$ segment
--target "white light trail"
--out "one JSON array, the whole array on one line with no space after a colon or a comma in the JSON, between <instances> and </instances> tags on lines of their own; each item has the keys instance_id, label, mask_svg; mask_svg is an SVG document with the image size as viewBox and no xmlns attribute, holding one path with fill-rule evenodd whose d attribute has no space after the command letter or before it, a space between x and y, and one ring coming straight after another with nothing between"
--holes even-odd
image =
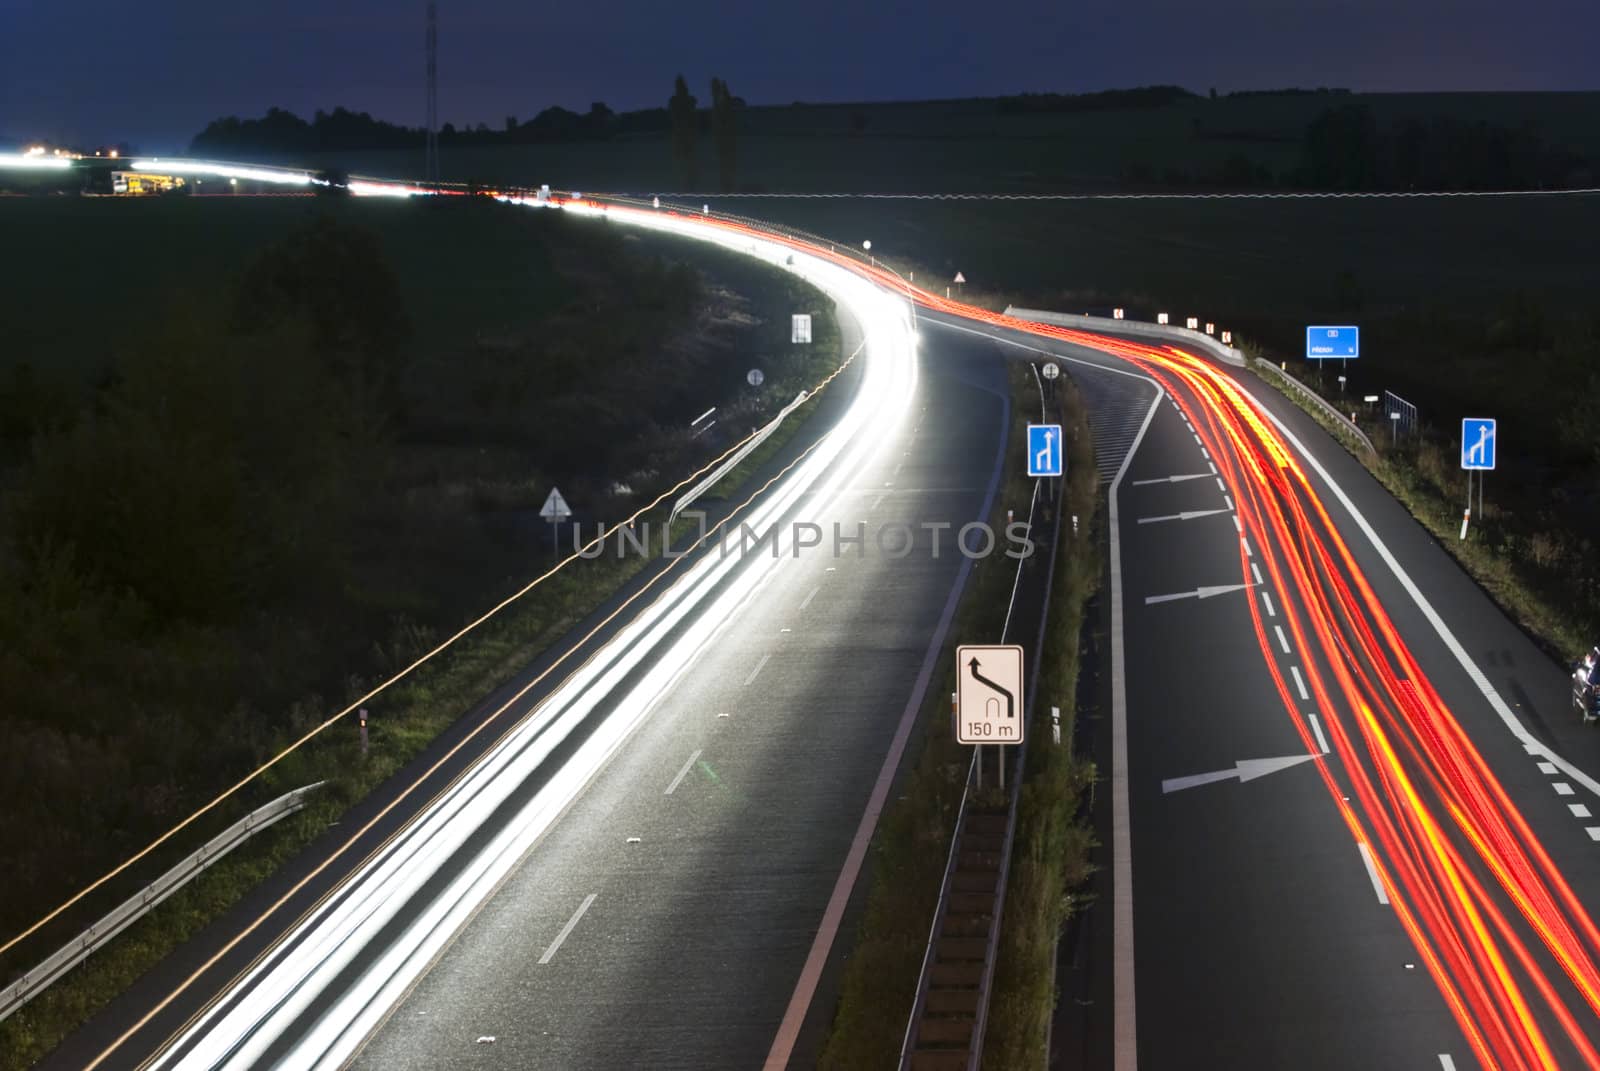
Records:
<instances>
[{"instance_id":1,"label":"white light trail","mask_svg":"<svg viewBox=\"0 0 1600 1071\"><path fill-rule=\"evenodd\" d=\"M904 296L882 288L838 264L779 243L685 217L567 202L563 210L709 241L794 272L834 297L862 323L867 346L858 391L842 417L809 454L741 518L757 532L777 529L777 555L708 552L537 706L533 714L319 908L178 1039L152 1066L163 1068L244 1068L254 1066L273 1047L287 1042L286 1066L339 1068L515 864L557 818L715 637L747 604L760 584L787 555L796 526L779 520L820 522L897 433L916 390L915 348ZM417 901L471 836L532 777L543 772L549 778L473 859L455 867L427 902ZM333 984L409 906L416 916L373 957L353 983L338 989ZM550 755L580 726L597 717L592 733L557 771L543 770ZM315 1007L317 1019L310 1029L297 1034L297 1023ZM622 695L623 681L643 667L643 677Z\"/></svg>"}]
</instances>

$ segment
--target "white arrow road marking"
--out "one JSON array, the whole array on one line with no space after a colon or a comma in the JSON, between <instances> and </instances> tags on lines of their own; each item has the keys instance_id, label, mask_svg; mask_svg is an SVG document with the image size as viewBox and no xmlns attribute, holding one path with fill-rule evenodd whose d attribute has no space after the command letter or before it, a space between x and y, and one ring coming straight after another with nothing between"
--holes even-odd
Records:
<instances>
[{"instance_id":1,"label":"white arrow road marking","mask_svg":"<svg viewBox=\"0 0 1600 1071\"><path fill-rule=\"evenodd\" d=\"M1215 782L1237 778L1242 784L1320 757L1314 754L1303 754L1278 758L1237 760L1233 769L1169 779L1162 781L1163 794L1167 794Z\"/></svg>"},{"instance_id":2,"label":"white arrow road marking","mask_svg":"<svg viewBox=\"0 0 1600 1071\"><path fill-rule=\"evenodd\" d=\"M1145 524L1176 520L1185 521L1227 512L1226 510L1214 509L1213 510L1187 511L1176 514L1142 518L1138 520L1138 524Z\"/></svg>"},{"instance_id":3,"label":"white arrow road marking","mask_svg":"<svg viewBox=\"0 0 1600 1071\"><path fill-rule=\"evenodd\" d=\"M1205 586L1197 588L1193 591L1146 597L1145 604L1151 604L1189 598L1205 599L1224 594L1245 589L1252 585L1244 584Z\"/></svg>"},{"instance_id":4,"label":"white arrow road marking","mask_svg":"<svg viewBox=\"0 0 1600 1071\"><path fill-rule=\"evenodd\" d=\"M1208 474L1203 473L1199 474L1176 475L1168 477L1133 481L1133 486L1139 486L1159 484L1165 484L1205 478Z\"/></svg>"}]
</instances>

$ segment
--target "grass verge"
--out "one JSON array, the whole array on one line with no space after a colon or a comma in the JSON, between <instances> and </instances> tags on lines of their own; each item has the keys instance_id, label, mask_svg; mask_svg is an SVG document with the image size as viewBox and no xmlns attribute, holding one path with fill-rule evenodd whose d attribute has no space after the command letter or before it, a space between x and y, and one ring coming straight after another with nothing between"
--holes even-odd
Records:
<instances>
[{"instance_id":1,"label":"grass verge","mask_svg":"<svg viewBox=\"0 0 1600 1071\"><path fill-rule=\"evenodd\" d=\"M361 757L353 725L334 727L263 775L257 786L223 807L202 828L212 833L252 807L296 787L322 780L329 782L302 811L245 844L207 870L0 1025L0 1071L20 1071L43 1057L171 952L237 903L409 762L489 694L508 681L637 575L660 550L653 545L650 554L577 561L372 704L369 755ZM791 280L790 299L806 290L814 308L814 346L795 376L816 383L841 361L839 331L831 303L816 300L816 292ZM765 444L718 485L733 491L747 483L800 429L817 404L810 401L793 413ZM428 630L413 629L375 646L375 661L393 672L438 642ZM325 711L307 704L296 710L278 745L283 747L321 719ZM346 684L346 703L378 682L352 677ZM653 528L665 525L669 503L642 518ZM135 889L160 870L143 876Z\"/></svg>"}]
</instances>

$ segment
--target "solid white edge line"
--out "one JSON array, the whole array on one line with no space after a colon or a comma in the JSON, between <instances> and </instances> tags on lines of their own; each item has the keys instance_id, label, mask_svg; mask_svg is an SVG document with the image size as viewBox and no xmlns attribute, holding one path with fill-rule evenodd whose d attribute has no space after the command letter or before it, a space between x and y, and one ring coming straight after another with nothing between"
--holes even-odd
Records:
<instances>
[{"instance_id":1,"label":"solid white edge line","mask_svg":"<svg viewBox=\"0 0 1600 1071\"><path fill-rule=\"evenodd\" d=\"M663 795L671 795L681 783L702 753L702 749L696 749L690 756L664 791Z\"/></svg>"},{"instance_id":2,"label":"solid white edge line","mask_svg":"<svg viewBox=\"0 0 1600 1071\"><path fill-rule=\"evenodd\" d=\"M1118 496L1123 479L1166 393L1151 379L1157 394L1109 489L1109 536L1111 581L1112 713L1113 956L1113 1068L1117 1071L1137 1071L1137 1055L1134 921L1131 860L1131 814L1129 802L1126 681Z\"/></svg>"},{"instance_id":3,"label":"solid white edge line","mask_svg":"<svg viewBox=\"0 0 1600 1071\"><path fill-rule=\"evenodd\" d=\"M761 671L770 659L771 655L770 652L763 655L756 665L744 681L742 686L749 686Z\"/></svg>"},{"instance_id":4,"label":"solid white edge line","mask_svg":"<svg viewBox=\"0 0 1600 1071\"><path fill-rule=\"evenodd\" d=\"M1358 841L1357 846L1378 900L1382 904L1387 906L1390 901L1384 888L1368 845L1364 842Z\"/></svg>"},{"instance_id":5,"label":"solid white edge line","mask_svg":"<svg viewBox=\"0 0 1600 1071\"><path fill-rule=\"evenodd\" d=\"M559 949L597 897L597 893L590 893L584 900L537 962L542 965L549 964Z\"/></svg>"},{"instance_id":6,"label":"solid white edge line","mask_svg":"<svg viewBox=\"0 0 1600 1071\"><path fill-rule=\"evenodd\" d=\"M1529 754L1548 759L1596 796L1600 798L1600 783L1532 735L1506 703L1440 616L1341 487L1292 431L1248 390L1242 381L1235 380L1241 391L1260 408L1319 476L1350 516L1446 646L1512 735L1521 743Z\"/></svg>"}]
</instances>

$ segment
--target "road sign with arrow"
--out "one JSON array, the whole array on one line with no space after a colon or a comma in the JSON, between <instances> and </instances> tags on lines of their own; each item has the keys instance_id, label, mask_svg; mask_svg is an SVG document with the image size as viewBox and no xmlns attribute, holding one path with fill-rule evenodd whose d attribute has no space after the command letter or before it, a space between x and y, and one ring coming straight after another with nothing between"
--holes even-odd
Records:
<instances>
[{"instance_id":1,"label":"road sign with arrow","mask_svg":"<svg viewBox=\"0 0 1600 1071\"><path fill-rule=\"evenodd\" d=\"M957 694L957 740L964 744L1020 744L1024 735L1023 648L1015 645L962 645L957 648L958 685Z\"/></svg>"}]
</instances>

